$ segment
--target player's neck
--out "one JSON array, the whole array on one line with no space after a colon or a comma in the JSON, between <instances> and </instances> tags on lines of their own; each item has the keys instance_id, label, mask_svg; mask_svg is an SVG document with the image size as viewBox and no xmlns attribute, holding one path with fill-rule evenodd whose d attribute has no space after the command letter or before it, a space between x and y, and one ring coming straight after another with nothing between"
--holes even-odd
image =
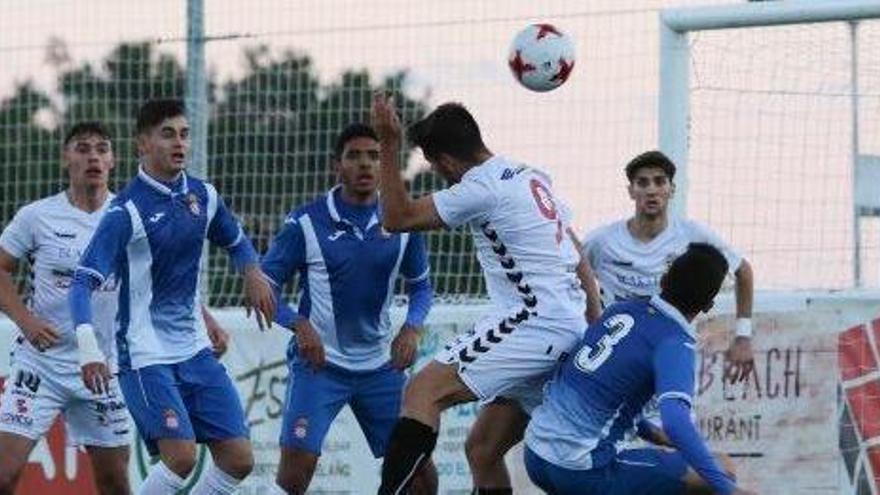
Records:
<instances>
[{"instance_id":1,"label":"player's neck","mask_svg":"<svg viewBox=\"0 0 880 495\"><path fill-rule=\"evenodd\" d=\"M79 209L89 213L99 210L106 201L109 191L106 186L96 187L78 187L71 185L66 192L68 199L72 205Z\"/></svg>"},{"instance_id":2,"label":"player's neck","mask_svg":"<svg viewBox=\"0 0 880 495\"><path fill-rule=\"evenodd\" d=\"M152 178L165 183L169 184L174 182L181 177L184 171L178 170L170 172L161 170L161 167L155 166L149 163L145 162L142 165L143 170Z\"/></svg>"},{"instance_id":3,"label":"player's neck","mask_svg":"<svg viewBox=\"0 0 880 495\"><path fill-rule=\"evenodd\" d=\"M632 236L638 240L644 242L648 242L652 240L665 230L668 224L668 219L667 215L648 216L637 214L627 221L627 227Z\"/></svg>"},{"instance_id":4,"label":"player's neck","mask_svg":"<svg viewBox=\"0 0 880 495\"><path fill-rule=\"evenodd\" d=\"M374 191L370 193L356 193L343 186L340 190L340 197L346 204L357 206L366 206L375 203L378 197L378 192Z\"/></svg>"}]
</instances>

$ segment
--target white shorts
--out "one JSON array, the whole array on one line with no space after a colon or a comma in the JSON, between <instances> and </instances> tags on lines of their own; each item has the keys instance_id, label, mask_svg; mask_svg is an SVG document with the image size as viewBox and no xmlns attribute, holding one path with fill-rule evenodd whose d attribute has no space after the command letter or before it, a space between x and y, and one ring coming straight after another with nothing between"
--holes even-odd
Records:
<instances>
[{"instance_id":1,"label":"white shorts","mask_svg":"<svg viewBox=\"0 0 880 495\"><path fill-rule=\"evenodd\" d=\"M477 322L472 330L457 337L435 356L435 360L443 364L457 364L459 377L481 402L487 403L501 397L517 400L528 414L541 403L543 396L543 386L553 374L558 364L567 358L569 352L582 338L587 325L582 318L567 320L550 320L533 316L526 317L528 313L523 312L510 317L488 316Z\"/></svg>"},{"instance_id":2,"label":"white shorts","mask_svg":"<svg viewBox=\"0 0 880 495\"><path fill-rule=\"evenodd\" d=\"M108 447L127 446L130 442L130 420L116 377L111 380L109 393L98 396L89 391L83 384L79 373L73 372L63 373L51 372L44 366L35 366L28 363L14 362L0 398L0 431L38 440L47 434L58 414L64 414L68 444L73 445Z\"/></svg>"}]
</instances>

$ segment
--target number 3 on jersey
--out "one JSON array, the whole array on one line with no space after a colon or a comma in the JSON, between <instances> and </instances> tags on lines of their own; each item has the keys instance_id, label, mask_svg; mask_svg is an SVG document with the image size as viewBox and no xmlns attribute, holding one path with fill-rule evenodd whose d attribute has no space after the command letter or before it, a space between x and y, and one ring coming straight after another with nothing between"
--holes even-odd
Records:
<instances>
[{"instance_id":1,"label":"number 3 on jersey","mask_svg":"<svg viewBox=\"0 0 880 495\"><path fill-rule=\"evenodd\" d=\"M593 346L585 345L578 352L575 359L575 365L582 371L588 373L596 371L610 356L613 351L614 346L630 333L635 323L633 316L622 312L607 319L603 322L603 326L607 329L607 333Z\"/></svg>"}]
</instances>

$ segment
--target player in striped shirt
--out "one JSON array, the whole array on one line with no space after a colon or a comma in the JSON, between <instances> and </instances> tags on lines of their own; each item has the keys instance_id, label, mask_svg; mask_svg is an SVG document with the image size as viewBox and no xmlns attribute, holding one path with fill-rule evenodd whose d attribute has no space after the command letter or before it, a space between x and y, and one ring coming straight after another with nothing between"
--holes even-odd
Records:
<instances>
[{"instance_id":1,"label":"player in striped shirt","mask_svg":"<svg viewBox=\"0 0 880 495\"><path fill-rule=\"evenodd\" d=\"M274 298L251 243L213 186L185 173L189 145L189 128L181 100L150 100L139 111L136 127L141 166L136 177L118 194L101 221L76 270L70 298L84 382L96 393L104 392L108 376L105 353L94 342L91 293L113 275L120 283L116 338L122 391L139 431L151 453L160 457L138 491L143 495L173 494L180 490L195 465L196 442L207 443L215 462L189 493L196 495L231 493L253 468L253 456L241 403L230 377L211 351L211 344L202 321L198 291L199 271L205 239L227 250L237 268L243 273L246 299L258 312L258 321L274 317Z\"/></svg>"},{"instance_id":2,"label":"player in striped shirt","mask_svg":"<svg viewBox=\"0 0 880 495\"><path fill-rule=\"evenodd\" d=\"M544 402L536 409L526 432L525 464L531 480L547 493L558 495L665 495L692 493L746 494L751 493L739 487L732 474L716 462L690 418L696 382L696 332L691 323L698 314L709 310L728 270L726 258L710 244L691 244L662 277L660 295L613 304L606 309L599 321L588 329L583 340L547 387ZM665 433L673 450L659 448L623 449L621 443L626 432L634 428L645 405L655 395L658 400Z\"/></svg>"}]
</instances>

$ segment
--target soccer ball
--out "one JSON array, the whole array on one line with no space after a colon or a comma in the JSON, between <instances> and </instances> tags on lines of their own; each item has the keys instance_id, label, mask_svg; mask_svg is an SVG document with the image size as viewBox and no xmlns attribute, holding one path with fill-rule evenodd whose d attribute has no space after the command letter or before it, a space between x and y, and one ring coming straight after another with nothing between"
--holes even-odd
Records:
<instances>
[{"instance_id":1,"label":"soccer ball","mask_svg":"<svg viewBox=\"0 0 880 495\"><path fill-rule=\"evenodd\" d=\"M574 47L570 38L551 24L533 24L520 31L513 40L508 59L510 70L519 83L531 90L539 92L544 92L552 90L562 85L569 77L574 67Z\"/></svg>"}]
</instances>

